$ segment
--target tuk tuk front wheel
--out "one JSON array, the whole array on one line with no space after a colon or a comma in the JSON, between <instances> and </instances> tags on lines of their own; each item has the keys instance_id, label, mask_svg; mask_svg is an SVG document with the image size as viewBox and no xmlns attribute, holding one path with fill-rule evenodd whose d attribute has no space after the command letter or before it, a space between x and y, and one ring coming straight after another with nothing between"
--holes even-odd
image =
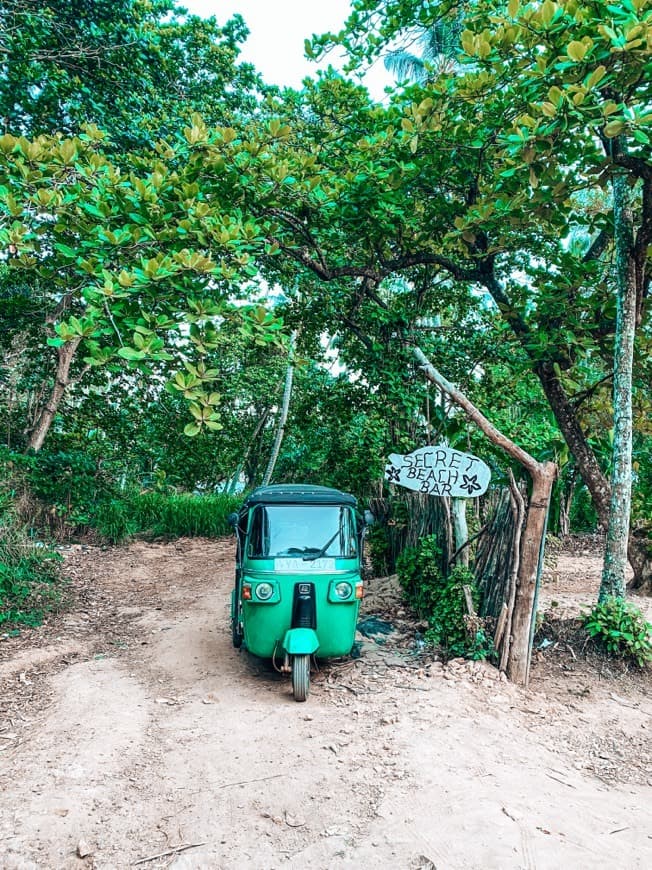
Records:
<instances>
[{"instance_id":1,"label":"tuk tuk front wheel","mask_svg":"<svg viewBox=\"0 0 652 870\"><path fill-rule=\"evenodd\" d=\"M306 700L309 694L310 676L310 655L305 654L303 655L294 655L292 659L292 688L295 701L301 702Z\"/></svg>"}]
</instances>

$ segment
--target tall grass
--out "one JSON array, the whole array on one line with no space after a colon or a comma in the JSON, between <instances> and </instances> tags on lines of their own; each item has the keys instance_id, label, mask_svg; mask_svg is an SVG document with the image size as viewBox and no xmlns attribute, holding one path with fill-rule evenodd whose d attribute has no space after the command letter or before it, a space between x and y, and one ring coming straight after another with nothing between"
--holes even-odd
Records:
<instances>
[{"instance_id":1,"label":"tall grass","mask_svg":"<svg viewBox=\"0 0 652 870\"><path fill-rule=\"evenodd\" d=\"M58 563L61 557L41 544L30 540L25 529L18 519L10 495L0 492L0 626L8 626L12 624L39 625L45 613L53 608L59 597L58 585L59 577Z\"/></svg>"},{"instance_id":2,"label":"tall grass","mask_svg":"<svg viewBox=\"0 0 652 870\"><path fill-rule=\"evenodd\" d=\"M228 535L231 530L227 519L229 514L237 510L242 502L240 498L224 494L210 495L175 494L148 492L129 495L122 500L113 500L102 504L94 520L94 525L100 536L113 543L117 543L129 537L139 536L173 538L182 537L202 537L215 538Z\"/></svg>"}]
</instances>

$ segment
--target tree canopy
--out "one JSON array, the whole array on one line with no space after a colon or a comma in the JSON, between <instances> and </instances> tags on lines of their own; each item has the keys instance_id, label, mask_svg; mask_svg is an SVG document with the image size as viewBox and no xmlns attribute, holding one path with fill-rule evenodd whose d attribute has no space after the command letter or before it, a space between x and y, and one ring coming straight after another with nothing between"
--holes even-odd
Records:
<instances>
[{"instance_id":1,"label":"tree canopy","mask_svg":"<svg viewBox=\"0 0 652 870\"><path fill-rule=\"evenodd\" d=\"M6 133L0 140L3 341L13 363L5 372L5 398L15 428L22 402L25 443L39 448L75 390L109 389L145 379L168 410L187 403L186 433L219 445L225 479L247 466L251 483L266 465L251 456L271 439L290 332L300 326L295 398L278 473L341 481L325 442L357 444L365 459L346 465L361 492L379 485L378 452L426 436L424 378L413 362L416 347L485 408L541 463L553 459L565 468L562 483L582 477L603 526L613 514L612 464L624 480L627 449L612 453L610 431L617 446L626 444L613 380L638 410L634 444L634 531L629 555L642 585L650 581L648 487L643 459L649 451L649 247L652 236L650 0L629 0L617 7L595 0L531 3L356 0L342 32L316 38L306 48L316 58L335 45L346 47L352 69L388 52L402 36L429 33L455 62L434 67L395 88L382 105L371 100L364 87L329 69L298 92L265 87L251 67L237 60L246 29L239 17L224 24L187 15L170 0L60 3L5 2L0 96ZM625 347L621 325L625 300L632 302L631 385L613 365L614 347ZM427 410L440 413L443 438L477 437L438 396ZM348 377L324 375L332 347Z\"/></svg>"}]
</instances>

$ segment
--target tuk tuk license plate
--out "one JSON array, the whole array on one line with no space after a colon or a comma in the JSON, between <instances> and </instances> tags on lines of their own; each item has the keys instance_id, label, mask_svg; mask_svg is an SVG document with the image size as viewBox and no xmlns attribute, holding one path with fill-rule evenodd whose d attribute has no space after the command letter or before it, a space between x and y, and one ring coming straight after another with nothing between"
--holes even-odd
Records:
<instances>
[{"instance_id":1,"label":"tuk tuk license plate","mask_svg":"<svg viewBox=\"0 0 652 870\"><path fill-rule=\"evenodd\" d=\"M301 558L278 558L274 560L274 571L281 573L314 573L333 572L335 569L335 560L332 558L324 558L313 560L304 560Z\"/></svg>"}]
</instances>

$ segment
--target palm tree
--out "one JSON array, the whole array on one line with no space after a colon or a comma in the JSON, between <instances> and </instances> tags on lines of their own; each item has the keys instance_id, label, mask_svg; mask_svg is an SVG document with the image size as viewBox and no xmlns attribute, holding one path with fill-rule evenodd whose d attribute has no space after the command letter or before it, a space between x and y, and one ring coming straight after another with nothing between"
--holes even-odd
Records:
<instances>
[{"instance_id":1,"label":"palm tree","mask_svg":"<svg viewBox=\"0 0 652 870\"><path fill-rule=\"evenodd\" d=\"M421 49L420 54L415 54L404 48L392 51L384 59L385 67L400 80L409 80L422 84L432 81L442 74L455 72L458 65L455 57L463 24L462 14L458 13L453 22L442 19L435 22L429 27L413 32L409 41L408 46L419 45Z\"/></svg>"}]
</instances>

